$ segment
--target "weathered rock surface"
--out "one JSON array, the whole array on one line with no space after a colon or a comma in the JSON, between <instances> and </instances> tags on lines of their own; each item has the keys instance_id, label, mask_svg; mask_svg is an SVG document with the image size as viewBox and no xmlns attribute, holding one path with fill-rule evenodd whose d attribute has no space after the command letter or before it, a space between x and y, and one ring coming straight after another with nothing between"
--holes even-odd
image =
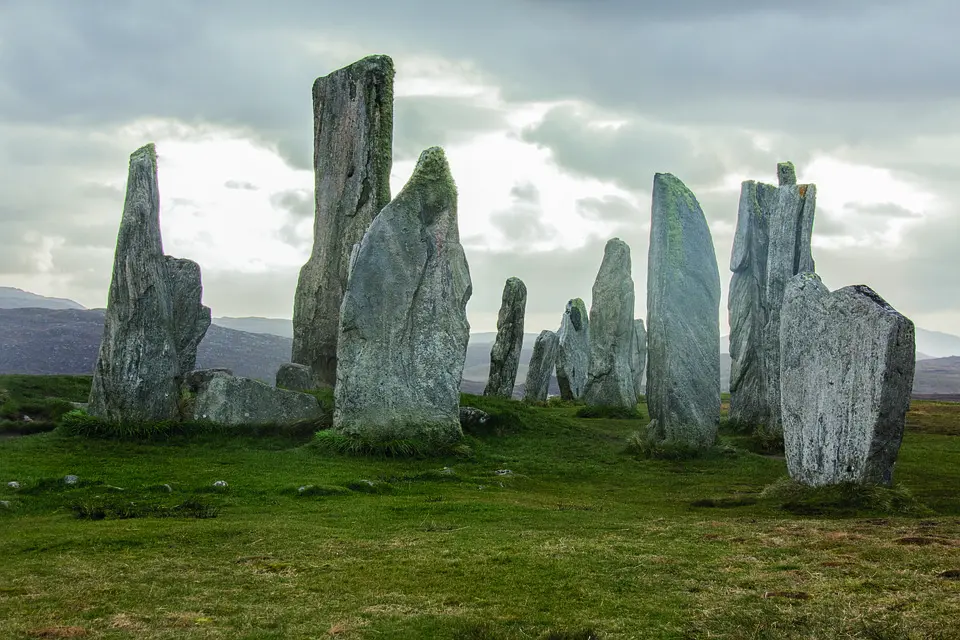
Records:
<instances>
[{"instance_id":1,"label":"weathered rock surface","mask_svg":"<svg viewBox=\"0 0 960 640\"><path fill-rule=\"evenodd\" d=\"M308 366L294 363L284 363L279 368L276 375L276 387L281 388L298 391L305 391L315 388L312 373Z\"/></svg>"},{"instance_id":2,"label":"weathered rock surface","mask_svg":"<svg viewBox=\"0 0 960 640\"><path fill-rule=\"evenodd\" d=\"M728 303L730 328L731 382L730 420L755 427L763 426L772 433L782 433L779 414L780 402L779 366L780 348L780 312L787 280L797 273L816 271L811 251L811 242L816 196L816 185L796 185L796 172L791 163L779 163L778 168L779 187L751 181L743 182L730 268L733 272Z\"/></svg>"},{"instance_id":3,"label":"weathered rock surface","mask_svg":"<svg viewBox=\"0 0 960 640\"><path fill-rule=\"evenodd\" d=\"M180 377L194 367L197 347L210 324L210 310L200 303L202 292L199 267L191 261L164 256L160 230L156 152L153 144L149 144L131 154L124 208L119 230L101 344L94 372L88 411L104 420L133 422L177 419Z\"/></svg>"},{"instance_id":4,"label":"weathered rock surface","mask_svg":"<svg viewBox=\"0 0 960 640\"><path fill-rule=\"evenodd\" d=\"M389 180L392 164L393 100L394 65L390 57L379 55L368 57L316 80L313 87L315 195L314 243L311 255L301 270L294 301L292 361L311 367L316 383L322 386L335 385L339 314L348 278L348 262L352 247L360 241L373 219L390 200Z\"/></svg>"},{"instance_id":5,"label":"weathered rock surface","mask_svg":"<svg viewBox=\"0 0 960 640\"><path fill-rule=\"evenodd\" d=\"M227 368L209 368L205 369L199 369L188 372L184 375L182 382L182 388L191 393L195 393L208 384L214 377L227 376L233 376L233 372Z\"/></svg>"},{"instance_id":6,"label":"weathered rock surface","mask_svg":"<svg viewBox=\"0 0 960 640\"><path fill-rule=\"evenodd\" d=\"M556 366L556 374L562 400L580 400L585 390L590 359L589 316L583 299L576 298L568 301L558 334L559 341Z\"/></svg>"},{"instance_id":7,"label":"weathered rock surface","mask_svg":"<svg viewBox=\"0 0 960 640\"><path fill-rule=\"evenodd\" d=\"M547 400L550 380L553 374L559 346L559 336L554 332L544 329L538 336L535 342L525 381L524 401L543 402Z\"/></svg>"},{"instance_id":8,"label":"weathered rock surface","mask_svg":"<svg viewBox=\"0 0 960 640\"><path fill-rule=\"evenodd\" d=\"M464 431L468 431L471 429L482 427L488 423L491 417L488 413L474 407L459 407L459 419L461 426Z\"/></svg>"},{"instance_id":9,"label":"weathered rock surface","mask_svg":"<svg viewBox=\"0 0 960 640\"><path fill-rule=\"evenodd\" d=\"M648 311L647 341L648 345L646 397L651 420L647 437L654 441L666 441L696 447L708 447L714 445L720 416L719 303L720 299L719 272L710 231L698 201L692 192L674 175L657 173L654 178L648 273L647 307Z\"/></svg>"},{"instance_id":10,"label":"weathered rock surface","mask_svg":"<svg viewBox=\"0 0 960 640\"><path fill-rule=\"evenodd\" d=\"M506 281L502 296L502 302L498 317L496 338L490 352L490 366L488 379L483 395L510 398L514 389L523 341L524 320L527 291L525 285L519 278L511 277Z\"/></svg>"},{"instance_id":11,"label":"weathered rock surface","mask_svg":"<svg viewBox=\"0 0 960 640\"><path fill-rule=\"evenodd\" d=\"M643 386L647 354L647 336L644 321L641 319L635 319L634 324L634 335L631 353L632 358L631 363L631 368L633 373L634 385L638 401L644 392L644 384Z\"/></svg>"},{"instance_id":12,"label":"weathered rock surface","mask_svg":"<svg viewBox=\"0 0 960 640\"><path fill-rule=\"evenodd\" d=\"M456 188L443 150L435 146L423 152L410 179L398 196L377 215L355 252L342 308L335 396L334 428L346 434L385 440L411 437L448 441L463 437L459 422L459 390L469 336L466 305L473 291L468 265L459 238Z\"/></svg>"},{"instance_id":13,"label":"weathered rock surface","mask_svg":"<svg viewBox=\"0 0 960 640\"><path fill-rule=\"evenodd\" d=\"M629 246L617 237L606 242L603 260L592 290L592 303L589 320L590 330L590 358L584 399L588 405L632 408L636 406L637 393L634 386L634 376L631 364L633 359L631 352L634 342L634 309L635 295Z\"/></svg>"},{"instance_id":14,"label":"weathered rock surface","mask_svg":"<svg viewBox=\"0 0 960 640\"><path fill-rule=\"evenodd\" d=\"M796 481L815 486L849 482L891 485L909 403L915 368L915 331L913 323L894 309L870 288L863 285L845 287L831 293L814 273L803 273L792 278L787 285L782 308L781 337L781 399L786 458L789 475Z\"/></svg>"},{"instance_id":15,"label":"weathered rock surface","mask_svg":"<svg viewBox=\"0 0 960 640\"><path fill-rule=\"evenodd\" d=\"M264 425L268 424L287 425L320 417L322 409L317 399L312 395L273 387L257 380L233 376L220 372L207 374L193 393L191 400L192 410L192 419L212 422L217 424L233 426L242 425Z\"/></svg>"}]
</instances>

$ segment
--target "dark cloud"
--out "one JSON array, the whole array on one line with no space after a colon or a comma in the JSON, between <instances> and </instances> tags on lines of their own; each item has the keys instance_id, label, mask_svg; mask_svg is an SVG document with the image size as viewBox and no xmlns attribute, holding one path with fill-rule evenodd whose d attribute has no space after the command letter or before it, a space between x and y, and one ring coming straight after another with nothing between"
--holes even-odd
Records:
<instances>
[{"instance_id":1,"label":"dark cloud","mask_svg":"<svg viewBox=\"0 0 960 640\"><path fill-rule=\"evenodd\" d=\"M477 104L475 99L469 98L434 96L405 96L396 99L394 110L394 131L393 148L395 161L416 160L424 149L434 146L446 147L463 142L480 133L502 130L506 125L504 113L496 109Z\"/></svg>"}]
</instances>

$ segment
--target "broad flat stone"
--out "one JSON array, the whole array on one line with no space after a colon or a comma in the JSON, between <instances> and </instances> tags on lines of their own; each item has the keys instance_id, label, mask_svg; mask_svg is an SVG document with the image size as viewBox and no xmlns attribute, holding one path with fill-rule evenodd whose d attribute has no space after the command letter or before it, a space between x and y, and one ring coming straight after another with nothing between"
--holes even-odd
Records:
<instances>
[{"instance_id":1,"label":"broad flat stone","mask_svg":"<svg viewBox=\"0 0 960 640\"><path fill-rule=\"evenodd\" d=\"M313 87L315 195L314 245L311 255L301 270L294 300L292 362L310 366L317 385L329 387L335 385L339 314L347 282L350 251L360 241L373 219L390 200L389 180L392 166L393 102L394 64L387 55L370 56L316 80Z\"/></svg>"},{"instance_id":2,"label":"broad flat stone","mask_svg":"<svg viewBox=\"0 0 960 640\"><path fill-rule=\"evenodd\" d=\"M503 290L501 307L498 315L497 334L491 350L489 374L483 395L511 398L516 380L523 340L525 306L528 293L524 284L519 278L511 277L506 282Z\"/></svg>"},{"instance_id":3,"label":"broad flat stone","mask_svg":"<svg viewBox=\"0 0 960 640\"><path fill-rule=\"evenodd\" d=\"M786 462L791 478L806 485L819 486L848 482L890 485L903 434L915 371L915 325L866 285L849 286L830 293L815 274L805 273L793 277L787 285L782 309L781 338L782 349L780 381Z\"/></svg>"},{"instance_id":4,"label":"broad flat stone","mask_svg":"<svg viewBox=\"0 0 960 640\"><path fill-rule=\"evenodd\" d=\"M755 428L762 427L772 433L782 433L780 421L779 361L780 355L780 312L787 280L798 273L816 271L810 247L816 200L816 185L797 185L795 171L791 163L781 163L778 167L780 187L749 181L742 184L739 212L731 260L732 277L728 305L730 332L731 377L730 421Z\"/></svg>"},{"instance_id":5,"label":"broad flat stone","mask_svg":"<svg viewBox=\"0 0 960 640\"><path fill-rule=\"evenodd\" d=\"M632 365L635 327L633 318L635 295L629 246L619 238L613 238L606 243L603 260L592 290L592 302L589 319L590 329L590 359L584 399L588 405L635 408L637 401Z\"/></svg>"},{"instance_id":6,"label":"broad flat stone","mask_svg":"<svg viewBox=\"0 0 960 640\"><path fill-rule=\"evenodd\" d=\"M647 326L648 348L646 398L651 420L647 437L656 442L666 441L696 447L708 447L715 443L720 415L719 307L720 295L719 272L710 231L698 201L692 192L674 175L657 173L654 178L650 246L648 257Z\"/></svg>"},{"instance_id":7,"label":"broad flat stone","mask_svg":"<svg viewBox=\"0 0 960 640\"><path fill-rule=\"evenodd\" d=\"M589 317L584 301L579 298L568 300L558 334L559 340L556 367L556 373L561 399L571 401L581 399L585 390L590 358L589 325Z\"/></svg>"},{"instance_id":8,"label":"broad flat stone","mask_svg":"<svg viewBox=\"0 0 960 640\"><path fill-rule=\"evenodd\" d=\"M555 332L544 330L537 337L528 367L525 383L524 400L536 402L544 402L548 399L549 385L554 370L559 344L559 337Z\"/></svg>"},{"instance_id":9,"label":"broad flat stone","mask_svg":"<svg viewBox=\"0 0 960 640\"><path fill-rule=\"evenodd\" d=\"M410 179L398 196L376 216L353 255L349 280L342 307L335 395L334 428L343 433L379 440L421 438L438 441L452 441L463 437L459 421L459 391L469 335L466 306L473 290L468 266L459 238L456 188L443 150L436 146L423 152Z\"/></svg>"},{"instance_id":10,"label":"broad flat stone","mask_svg":"<svg viewBox=\"0 0 960 640\"><path fill-rule=\"evenodd\" d=\"M273 387L260 381L220 373L207 376L192 398L192 419L199 421L207 421L228 426L273 424L288 425L319 418L323 411L317 399L312 395Z\"/></svg>"}]
</instances>

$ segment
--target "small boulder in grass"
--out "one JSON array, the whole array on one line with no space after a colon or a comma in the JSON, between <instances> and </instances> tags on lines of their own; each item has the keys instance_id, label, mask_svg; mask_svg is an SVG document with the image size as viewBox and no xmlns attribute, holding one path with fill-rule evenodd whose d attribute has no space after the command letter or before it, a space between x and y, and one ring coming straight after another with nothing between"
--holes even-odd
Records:
<instances>
[{"instance_id":1,"label":"small boulder in grass","mask_svg":"<svg viewBox=\"0 0 960 640\"><path fill-rule=\"evenodd\" d=\"M16 481L11 481L7 483L7 487L11 489L16 490L20 489L21 487L20 483Z\"/></svg>"},{"instance_id":2,"label":"small boulder in grass","mask_svg":"<svg viewBox=\"0 0 960 640\"><path fill-rule=\"evenodd\" d=\"M12 504L8 501L2 500L4 501L0 501L0 509L10 509Z\"/></svg>"},{"instance_id":3,"label":"small boulder in grass","mask_svg":"<svg viewBox=\"0 0 960 640\"><path fill-rule=\"evenodd\" d=\"M222 480L218 480L213 483L213 487L220 488L224 488L228 487L228 483L226 481Z\"/></svg>"},{"instance_id":4,"label":"small boulder in grass","mask_svg":"<svg viewBox=\"0 0 960 640\"><path fill-rule=\"evenodd\" d=\"M63 480L65 484L70 485L76 485L79 481L78 476L70 474L72 475L66 475Z\"/></svg>"}]
</instances>

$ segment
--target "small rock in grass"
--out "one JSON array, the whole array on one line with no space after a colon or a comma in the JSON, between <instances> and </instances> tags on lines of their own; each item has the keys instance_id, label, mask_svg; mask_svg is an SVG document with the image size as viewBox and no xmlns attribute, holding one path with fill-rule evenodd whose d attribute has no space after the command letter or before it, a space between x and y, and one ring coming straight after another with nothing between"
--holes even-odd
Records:
<instances>
[{"instance_id":1,"label":"small rock in grass","mask_svg":"<svg viewBox=\"0 0 960 640\"><path fill-rule=\"evenodd\" d=\"M305 485L299 487L298 490L299 493L302 494L308 491L313 488L313 485Z\"/></svg>"},{"instance_id":2,"label":"small rock in grass","mask_svg":"<svg viewBox=\"0 0 960 640\"><path fill-rule=\"evenodd\" d=\"M172 493L173 490L171 485L169 484L165 484L161 485L169 492Z\"/></svg>"},{"instance_id":3,"label":"small rock in grass","mask_svg":"<svg viewBox=\"0 0 960 640\"><path fill-rule=\"evenodd\" d=\"M440 473L447 475L451 475L455 474L455 470L449 467L444 467L441 471Z\"/></svg>"},{"instance_id":4,"label":"small rock in grass","mask_svg":"<svg viewBox=\"0 0 960 640\"><path fill-rule=\"evenodd\" d=\"M513 474L512 470L506 469L495 470L495 475L502 476L512 475Z\"/></svg>"},{"instance_id":5,"label":"small rock in grass","mask_svg":"<svg viewBox=\"0 0 960 640\"><path fill-rule=\"evenodd\" d=\"M228 484L226 481L222 480L218 480L213 483L213 487L224 488L228 486Z\"/></svg>"},{"instance_id":6,"label":"small rock in grass","mask_svg":"<svg viewBox=\"0 0 960 640\"><path fill-rule=\"evenodd\" d=\"M11 481L7 483L7 487L14 490L22 488L19 482L15 481Z\"/></svg>"},{"instance_id":7,"label":"small rock in grass","mask_svg":"<svg viewBox=\"0 0 960 640\"><path fill-rule=\"evenodd\" d=\"M11 508L11 503L8 501L3 500L5 501L0 501L0 508L4 508L7 509Z\"/></svg>"},{"instance_id":8,"label":"small rock in grass","mask_svg":"<svg viewBox=\"0 0 960 640\"><path fill-rule=\"evenodd\" d=\"M78 476L74 475L66 475L63 480L65 484L72 485L77 484L79 480Z\"/></svg>"}]
</instances>

